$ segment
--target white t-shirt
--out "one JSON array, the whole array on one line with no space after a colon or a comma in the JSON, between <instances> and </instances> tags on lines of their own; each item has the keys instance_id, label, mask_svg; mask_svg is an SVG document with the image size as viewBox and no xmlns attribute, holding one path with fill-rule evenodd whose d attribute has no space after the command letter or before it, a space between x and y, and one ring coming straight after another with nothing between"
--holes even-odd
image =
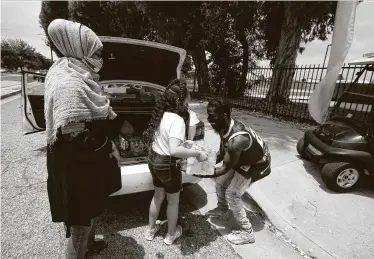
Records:
<instances>
[{"instance_id":1,"label":"white t-shirt","mask_svg":"<svg viewBox=\"0 0 374 259\"><path fill-rule=\"evenodd\" d=\"M185 140L185 123L182 117L174 113L169 112L165 112L161 120L159 128L156 132L152 147L153 150L160 155L165 155L170 156L169 143L169 138L175 138L180 139L183 143Z\"/></svg>"},{"instance_id":2,"label":"white t-shirt","mask_svg":"<svg viewBox=\"0 0 374 259\"><path fill-rule=\"evenodd\" d=\"M195 125L199 123L199 120L196 114L196 113L191 110L188 110L189 112L190 117L189 124L190 127Z\"/></svg>"}]
</instances>

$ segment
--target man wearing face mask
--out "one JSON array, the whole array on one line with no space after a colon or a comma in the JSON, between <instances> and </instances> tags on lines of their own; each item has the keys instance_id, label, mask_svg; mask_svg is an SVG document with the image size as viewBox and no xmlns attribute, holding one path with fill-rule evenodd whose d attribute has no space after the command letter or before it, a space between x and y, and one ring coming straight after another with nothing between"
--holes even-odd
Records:
<instances>
[{"instance_id":1,"label":"man wearing face mask","mask_svg":"<svg viewBox=\"0 0 374 259\"><path fill-rule=\"evenodd\" d=\"M94 242L95 232L94 219L103 212L105 201L108 196L121 188L121 175L117 160L119 155L112 140L114 137L108 129L111 122L116 116L111 107L108 99L101 94L101 88L98 83L99 77L98 73L103 65L101 54L103 46L100 40L94 32L85 26L78 23L60 19L56 19L49 24L48 35L60 57L52 66L48 72L45 83L45 111L47 144L48 148L47 157L47 166L48 176L47 185L51 214L53 222L63 222L66 227L66 237L69 238L65 257L71 259L85 258L87 250L91 253L99 250L105 247L105 242Z\"/></svg>"},{"instance_id":2,"label":"man wearing face mask","mask_svg":"<svg viewBox=\"0 0 374 259\"><path fill-rule=\"evenodd\" d=\"M260 136L250 128L239 121L231 118L231 109L227 102L219 100L211 100L207 105L208 120L211 124L213 128L219 135L221 139L220 151L217 160L223 162L222 165L217 167L213 176L216 183L216 190L218 202L218 207L206 213L209 217L227 220L229 207L230 208L239 226L238 230L234 231L227 237L230 242L237 245L255 242L252 226L247 217L241 197L250 184L270 173L270 154L268 148Z\"/></svg>"}]
</instances>

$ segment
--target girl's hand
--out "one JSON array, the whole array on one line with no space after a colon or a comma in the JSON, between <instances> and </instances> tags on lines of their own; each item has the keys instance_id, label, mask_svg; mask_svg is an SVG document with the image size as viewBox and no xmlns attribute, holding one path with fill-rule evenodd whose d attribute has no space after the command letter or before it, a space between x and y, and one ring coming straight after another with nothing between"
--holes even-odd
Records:
<instances>
[{"instance_id":1,"label":"girl's hand","mask_svg":"<svg viewBox=\"0 0 374 259\"><path fill-rule=\"evenodd\" d=\"M197 158L198 161L201 162L207 160L208 156L205 152L201 151L198 157Z\"/></svg>"}]
</instances>

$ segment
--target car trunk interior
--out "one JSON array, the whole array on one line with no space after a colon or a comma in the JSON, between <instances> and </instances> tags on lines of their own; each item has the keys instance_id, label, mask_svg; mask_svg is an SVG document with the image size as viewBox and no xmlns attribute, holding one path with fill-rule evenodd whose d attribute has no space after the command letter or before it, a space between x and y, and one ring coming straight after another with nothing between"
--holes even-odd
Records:
<instances>
[{"instance_id":1,"label":"car trunk interior","mask_svg":"<svg viewBox=\"0 0 374 259\"><path fill-rule=\"evenodd\" d=\"M115 90L115 86L109 86L110 90L106 92L110 98L113 109L117 114L117 117L114 122L114 127L115 137L114 141L119 151L121 158L119 162L120 165L143 163L147 163L147 150L142 140L142 134L147 129L153 111L155 106L157 96L159 96L159 92L146 87L136 88L132 87L121 87L118 89L121 93Z\"/></svg>"},{"instance_id":2,"label":"car trunk interior","mask_svg":"<svg viewBox=\"0 0 374 259\"><path fill-rule=\"evenodd\" d=\"M142 139L142 135L145 130L148 126L151 117L151 113L137 114L130 114L118 113L117 112L118 116L115 121L115 127L114 131L117 133L115 137L114 141L119 151L121 158L119 164L123 165L128 164L143 163L147 162L147 154L146 147L143 143Z\"/></svg>"}]
</instances>

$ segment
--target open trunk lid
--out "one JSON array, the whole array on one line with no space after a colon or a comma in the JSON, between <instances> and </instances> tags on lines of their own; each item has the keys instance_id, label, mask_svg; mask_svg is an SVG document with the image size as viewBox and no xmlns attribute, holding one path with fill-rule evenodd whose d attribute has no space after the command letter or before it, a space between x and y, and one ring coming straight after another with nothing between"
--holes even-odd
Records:
<instances>
[{"instance_id":1,"label":"open trunk lid","mask_svg":"<svg viewBox=\"0 0 374 259\"><path fill-rule=\"evenodd\" d=\"M170 81L176 78L180 78L181 70L186 54L185 50L177 47L153 42L114 37L108 37L104 36L100 38L103 44L103 55L104 63L100 73L100 81L115 80L120 80L144 82L150 83L165 87Z\"/></svg>"}]
</instances>

